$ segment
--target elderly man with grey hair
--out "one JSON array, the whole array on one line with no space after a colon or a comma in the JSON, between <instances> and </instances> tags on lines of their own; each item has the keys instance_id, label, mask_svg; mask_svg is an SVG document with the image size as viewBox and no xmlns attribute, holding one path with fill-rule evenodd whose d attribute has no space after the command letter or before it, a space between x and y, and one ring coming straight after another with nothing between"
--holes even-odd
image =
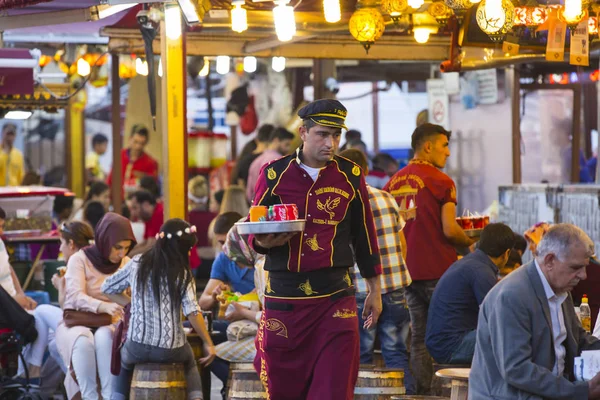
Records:
<instances>
[{"instance_id":1,"label":"elderly man with grey hair","mask_svg":"<svg viewBox=\"0 0 600 400\"><path fill-rule=\"evenodd\" d=\"M477 332L477 342L469 380L469 400L490 399L563 399L567 400L590 399L600 399L600 373L587 383L574 381L573 365L574 357L579 356L582 350L600 349L600 341L583 330L575 313L570 292L580 280L586 279L586 267L594 253L594 243L580 228L570 224L557 224L551 228L538 245L534 261L516 270L495 286L487 295L480 308Z\"/></svg>"}]
</instances>

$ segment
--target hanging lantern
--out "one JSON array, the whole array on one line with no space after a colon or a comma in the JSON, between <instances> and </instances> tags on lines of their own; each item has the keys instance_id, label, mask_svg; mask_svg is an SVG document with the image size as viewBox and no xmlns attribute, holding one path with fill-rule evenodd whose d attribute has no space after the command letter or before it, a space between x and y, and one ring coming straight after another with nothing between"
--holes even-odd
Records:
<instances>
[{"instance_id":1,"label":"hanging lantern","mask_svg":"<svg viewBox=\"0 0 600 400\"><path fill-rule=\"evenodd\" d=\"M579 23L589 16L587 10L583 7L582 0L565 0L564 6L559 8L558 12L558 16L559 20L565 22L570 29L571 34L574 34L576 28Z\"/></svg>"},{"instance_id":2,"label":"hanging lantern","mask_svg":"<svg viewBox=\"0 0 600 400\"><path fill-rule=\"evenodd\" d=\"M476 14L476 21L481 30L489 36L492 41L497 42L503 40L504 36L511 30L514 24L515 16L514 6L510 0L482 0L478 7ZM497 4L492 7L485 5L489 1L497 1Z\"/></svg>"},{"instance_id":3,"label":"hanging lantern","mask_svg":"<svg viewBox=\"0 0 600 400\"><path fill-rule=\"evenodd\" d=\"M402 13L408 9L408 0L383 0L381 4L381 9L384 14L388 14L394 22L397 24Z\"/></svg>"},{"instance_id":4,"label":"hanging lantern","mask_svg":"<svg viewBox=\"0 0 600 400\"><path fill-rule=\"evenodd\" d=\"M354 12L349 21L349 30L353 37L361 43L367 52L372 44L381 37L385 29L384 19L381 13L375 8L368 7L364 8L360 8Z\"/></svg>"},{"instance_id":5,"label":"hanging lantern","mask_svg":"<svg viewBox=\"0 0 600 400\"><path fill-rule=\"evenodd\" d=\"M449 19L453 14L452 10L443 1L437 1L430 4L427 10L428 13L435 18L438 23L442 25L445 25Z\"/></svg>"},{"instance_id":6,"label":"hanging lantern","mask_svg":"<svg viewBox=\"0 0 600 400\"><path fill-rule=\"evenodd\" d=\"M455 14L459 17L463 17L465 13L473 4L470 0L444 0L445 4L454 11Z\"/></svg>"}]
</instances>

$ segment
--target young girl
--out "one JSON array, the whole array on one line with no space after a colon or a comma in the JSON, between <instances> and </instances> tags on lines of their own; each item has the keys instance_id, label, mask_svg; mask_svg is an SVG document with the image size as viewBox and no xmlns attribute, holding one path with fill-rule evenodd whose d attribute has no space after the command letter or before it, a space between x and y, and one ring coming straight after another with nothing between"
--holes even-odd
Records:
<instances>
[{"instance_id":1,"label":"young girl","mask_svg":"<svg viewBox=\"0 0 600 400\"><path fill-rule=\"evenodd\" d=\"M204 365L209 365L215 357L215 349L206 328L197 303L195 283L189 265L189 253L196 241L195 228L180 219L171 219L166 222L156 236L157 241L149 251L132 259L125 267L106 280L102 286L102 291L117 303L124 305L131 301L131 317L126 341L121 351L121 372L114 382L112 400L128 399L133 370L136 363L184 363L189 399L202 399L202 393L199 374L192 350L186 339L181 319L181 308L203 342L205 357L199 360ZM131 286L131 299L121 293Z\"/></svg>"}]
</instances>

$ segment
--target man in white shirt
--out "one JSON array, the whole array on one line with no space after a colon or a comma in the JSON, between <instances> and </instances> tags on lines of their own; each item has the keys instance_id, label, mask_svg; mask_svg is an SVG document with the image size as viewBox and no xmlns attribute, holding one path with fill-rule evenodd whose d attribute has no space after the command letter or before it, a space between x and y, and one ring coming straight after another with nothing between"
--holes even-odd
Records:
<instances>
[{"instance_id":1,"label":"man in white shirt","mask_svg":"<svg viewBox=\"0 0 600 400\"><path fill-rule=\"evenodd\" d=\"M594 242L579 228L570 224L558 224L550 228L537 247L535 261L524 266L511 273L490 291L481 305L478 322L476 347L469 379L469 399L567 399L571 400L600 399L600 373L589 382L575 381L573 360L584 350L600 350L600 341L583 330L575 312L570 292L580 281L586 279L586 268L594 251Z\"/></svg>"}]
</instances>

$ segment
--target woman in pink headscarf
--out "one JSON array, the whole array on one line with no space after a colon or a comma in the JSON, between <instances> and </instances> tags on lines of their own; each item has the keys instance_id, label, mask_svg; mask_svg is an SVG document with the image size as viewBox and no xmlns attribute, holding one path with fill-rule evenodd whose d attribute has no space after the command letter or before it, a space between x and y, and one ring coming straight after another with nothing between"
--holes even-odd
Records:
<instances>
[{"instance_id":1,"label":"woman in pink headscarf","mask_svg":"<svg viewBox=\"0 0 600 400\"><path fill-rule=\"evenodd\" d=\"M70 400L80 393L81 398L88 400L111 399L112 377L110 369L111 353L114 327L121 317L123 311L121 306L113 302L100 290L104 281L129 261L127 255L136 243L130 222L123 217L114 213L107 213L97 226L94 245L84 248L72 256L68 261L65 286L66 292L64 308L98 314L106 313L112 316L113 324L98 328L94 331L86 326L77 326L67 327L63 321L58 327L56 333L57 346L63 360L70 370L65 379L65 387ZM100 387L98 387L97 376L99 379Z\"/></svg>"}]
</instances>

